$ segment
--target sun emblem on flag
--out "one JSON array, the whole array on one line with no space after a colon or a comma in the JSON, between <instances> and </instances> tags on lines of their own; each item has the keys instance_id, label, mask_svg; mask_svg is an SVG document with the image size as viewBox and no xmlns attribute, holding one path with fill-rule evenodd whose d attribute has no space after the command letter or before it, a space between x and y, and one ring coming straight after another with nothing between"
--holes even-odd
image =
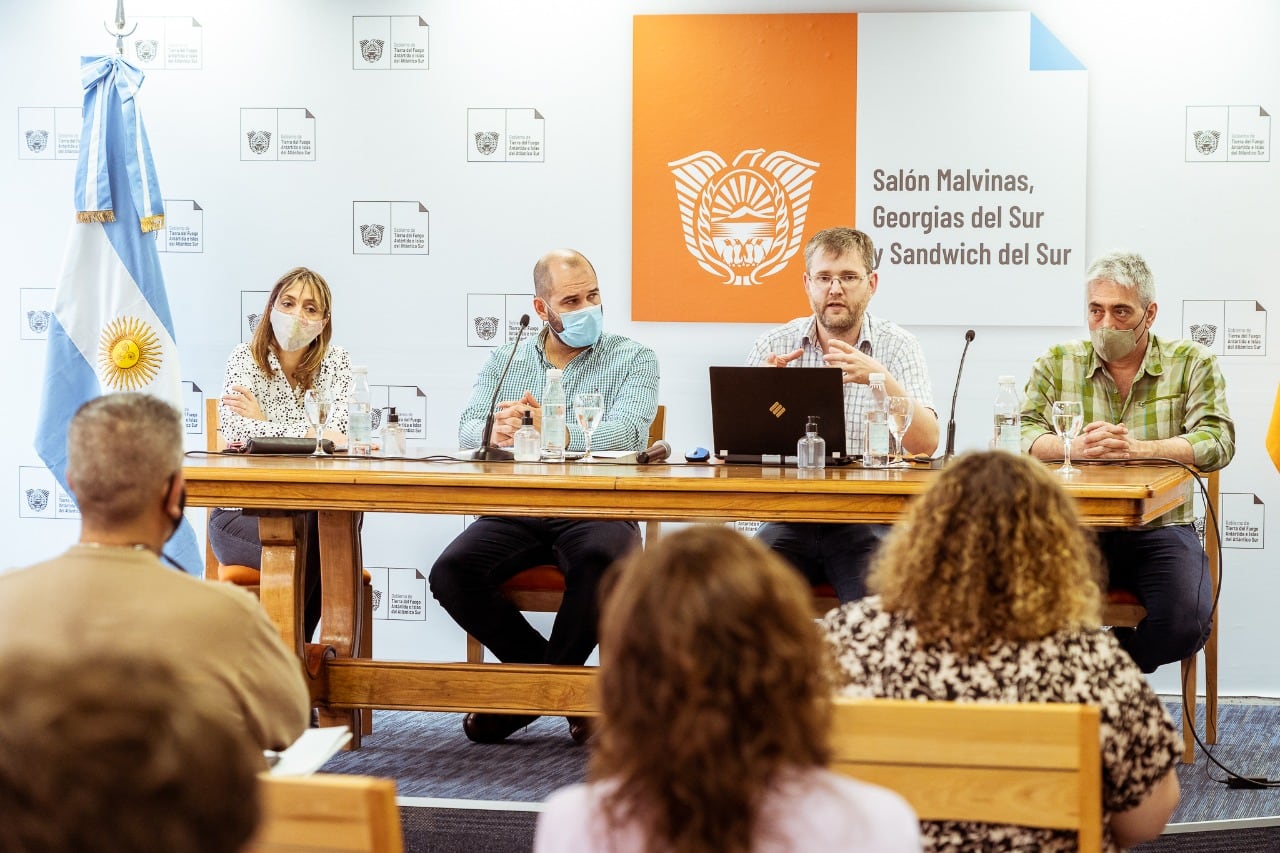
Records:
<instances>
[{"instance_id":1,"label":"sun emblem on flag","mask_svg":"<svg viewBox=\"0 0 1280 853\"><path fill-rule=\"evenodd\" d=\"M723 277L723 283L738 286L761 285L761 279L782 270L800 247L813 180L821 164L782 150L764 154L764 148L742 151L730 166L715 152L703 151L667 164L675 177L677 198L686 247L704 271Z\"/></svg>"},{"instance_id":2,"label":"sun emblem on flag","mask_svg":"<svg viewBox=\"0 0 1280 853\"><path fill-rule=\"evenodd\" d=\"M162 345L157 335L144 321L133 317L118 317L105 327L100 338L99 359L99 372L105 384L114 390L137 390L151 383L156 375L163 360Z\"/></svg>"}]
</instances>

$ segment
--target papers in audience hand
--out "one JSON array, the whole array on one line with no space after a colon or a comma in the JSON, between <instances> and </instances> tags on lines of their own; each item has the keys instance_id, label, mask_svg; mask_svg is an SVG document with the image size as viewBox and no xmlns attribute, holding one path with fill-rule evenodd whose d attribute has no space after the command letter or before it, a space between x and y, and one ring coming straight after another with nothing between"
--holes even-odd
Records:
<instances>
[{"instance_id":1,"label":"papers in audience hand","mask_svg":"<svg viewBox=\"0 0 1280 853\"><path fill-rule=\"evenodd\" d=\"M301 776L313 774L350 740L352 736L350 729L346 725L308 729L290 746L282 752L265 751L269 764L274 760L268 771L270 775L289 776Z\"/></svg>"}]
</instances>

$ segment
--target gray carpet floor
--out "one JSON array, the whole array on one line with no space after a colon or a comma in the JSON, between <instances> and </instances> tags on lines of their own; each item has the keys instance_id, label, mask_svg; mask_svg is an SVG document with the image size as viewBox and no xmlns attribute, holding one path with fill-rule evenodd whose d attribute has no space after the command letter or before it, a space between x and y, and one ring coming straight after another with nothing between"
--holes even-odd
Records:
<instances>
[{"instance_id":1,"label":"gray carpet floor","mask_svg":"<svg viewBox=\"0 0 1280 853\"><path fill-rule=\"evenodd\" d=\"M403 808L407 850L487 853L529 850L537 813L520 804L541 804L553 790L585 779L588 750L572 742L563 718L541 718L500 745L481 745L469 743L461 731L459 714L376 711L374 732L358 752L338 754L322 769L326 772L368 774L395 778L399 797L487 802L477 809L467 802ZM1266 824L1265 818L1280 816L1280 787L1260 790L1234 790L1215 780L1227 775L1197 750L1197 763L1177 768L1183 795L1171 822L1173 829L1205 830L1173 833L1134 849L1145 853L1214 853L1227 850L1280 851L1280 827L1259 825L1221 829L1211 824L1227 821ZM1280 780L1280 704L1225 701L1219 706L1219 743L1211 749L1215 758L1239 774ZM1179 720L1179 704L1168 702L1171 715ZM494 801L511 804L510 811L488 805ZM1196 728L1203 733L1203 708Z\"/></svg>"}]
</instances>

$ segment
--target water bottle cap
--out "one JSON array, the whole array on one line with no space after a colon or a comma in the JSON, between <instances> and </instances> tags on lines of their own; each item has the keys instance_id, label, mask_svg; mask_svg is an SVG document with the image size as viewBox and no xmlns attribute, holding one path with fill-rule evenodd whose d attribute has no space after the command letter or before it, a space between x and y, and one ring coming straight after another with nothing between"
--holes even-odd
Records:
<instances>
[{"instance_id":1,"label":"water bottle cap","mask_svg":"<svg viewBox=\"0 0 1280 853\"><path fill-rule=\"evenodd\" d=\"M882 373L870 373L869 376L869 382L876 383L874 382L884 383L885 379L885 375Z\"/></svg>"},{"instance_id":2,"label":"water bottle cap","mask_svg":"<svg viewBox=\"0 0 1280 853\"><path fill-rule=\"evenodd\" d=\"M396 408L397 407L391 406L386 407L388 414L387 419L388 423L394 423L398 424L399 420Z\"/></svg>"},{"instance_id":3,"label":"water bottle cap","mask_svg":"<svg viewBox=\"0 0 1280 853\"><path fill-rule=\"evenodd\" d=\"M1011 375L1001 375L998 379L998 384L1011 384L1016 382L1015 376Z\"/></svg>"},{"instance_id":4,"label":"water bottle cap","mask_svg":"<svg viewBox=\"0 0 1280 853\"><path fill-rule=\"evenodd\" d=\"M533 422L531 410L526 410L523 415L522 420L522 426L532 426Z\"/></svg>"}]
</instances>

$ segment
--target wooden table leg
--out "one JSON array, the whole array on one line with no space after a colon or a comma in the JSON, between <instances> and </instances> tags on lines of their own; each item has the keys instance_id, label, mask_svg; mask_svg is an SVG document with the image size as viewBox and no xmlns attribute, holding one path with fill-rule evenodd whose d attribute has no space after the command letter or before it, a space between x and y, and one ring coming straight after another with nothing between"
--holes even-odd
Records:
<instances>
[{"instance_id":1,"label":"wooden table leg","mask_svg":"<svg viewBox=\"0 0 1280 853\"><path fill-rule=\"evenodd\" d=\"M293 513L263 513L259 519L259 533L262 546L260 594L261 602L272 624L276 626L285 645L301 658L303 651L303 597L300 592L302 588L307 546L303 516Z\"/></svg>"},{"instance_id":2,"label":"wooden table leg","mask_svg":"<svg viewBox=\"0 0 1280 853\"><path fill-rule=\"evenodd\" d=\"M359 605L362 595L363 573L359 519L360 513L322 510L318 514L318 520L321 560L322 608L320 627L320 643L334 648L337 659L347 659L360 656L362 609ZM359 748L362 729L360 711L330 709L322 704L319 709L320 726L347 725L354 734L348 748Z\"/></svg>"}]
</instances>

